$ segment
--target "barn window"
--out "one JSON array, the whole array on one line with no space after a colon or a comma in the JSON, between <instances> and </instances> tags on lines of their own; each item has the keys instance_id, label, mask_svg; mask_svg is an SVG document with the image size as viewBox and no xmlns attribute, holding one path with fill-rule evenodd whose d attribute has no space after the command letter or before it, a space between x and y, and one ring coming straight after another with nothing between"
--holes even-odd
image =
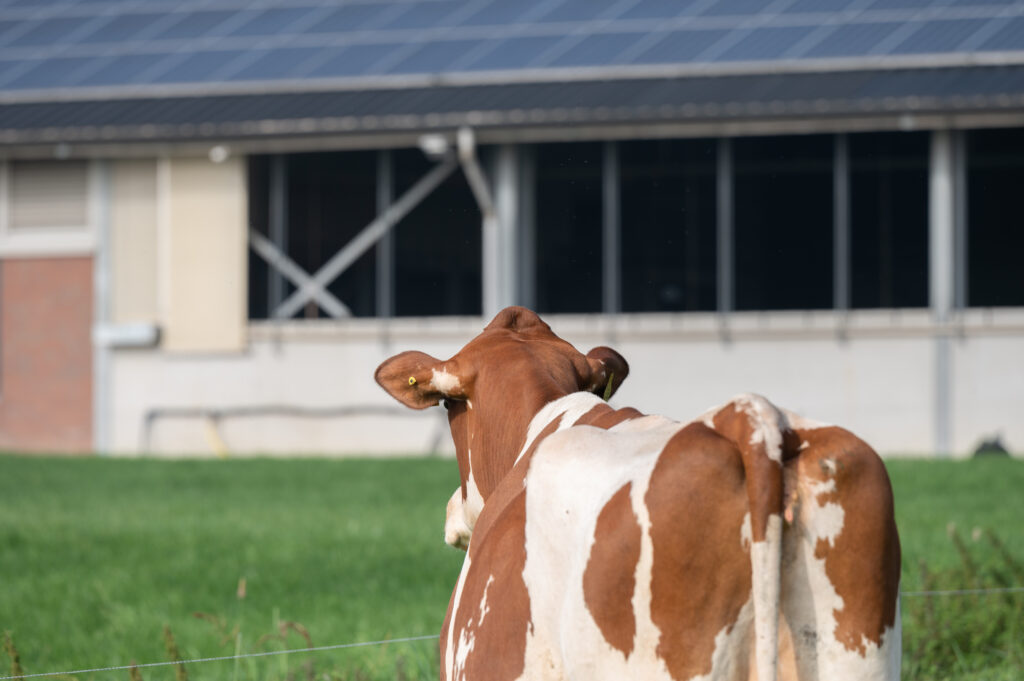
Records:
<instances>
[{"instance_id":1,"label":"barn window","mask_svg":"<svg viewBox=\"0 0 1024 681\"><path fill-rule=\"evenodd\" d=\"M829 136L787 136L783 137L741 138L734 139L734 261L736 310L828 309L833 303L833 138Z\"/></svg>"},{"instance_id":2,"label":"barn window","mask_svg":"<svg viewBox=\"0 0 1024 681\"><path fill-rule=\"evenodd\" d=\"M598 143L539 144L536 149L535 222L536 262L536 308L543 313L593 313L602 311L602 256L602 145Z\"/></svg>"},{"instance_id":3,"label":"barn window","mask_svg":"<svg viewBox=\"0 0 1024 681\"><path fill-rule=\"evenodd\" d=\"M395 229L395 313L400 316L439 315L481 315L481 213L461 170L451 175L422 201ZM399 196L426 174L435 163L427 159L421 151L412 149L395 152L395 196Z\"/></svg>"},{"instance_id":4,"label":"barn window","mask_svg":"<svg viewBox=\"0 0 1024 681\"><path fill-rule=\"evenodd\" d=\"M927 307L928 303L928 189L929 133L865 133L849 136L850 198L850 245L851 307L859 308Z\"/></svg>"},{"instance_id":5,"label":"barn window","mask_svg":"<svg viewBox=\"0 0 1024 681\"><path fill-rule=\"evenodd\" d=\"M657 140L620 143L620 154L622 306L626 312L669 311L707 311L715 309L716 269L716 145L714 140Z\"/></svg>"},{"instance_id":6,"label":"barn window","mask_svg":"<svg viewBox=\"0 0 1024 681\"><path fill-rule=\"evenodd\" d=\"M473 315L481 313L480 274L481 215L462 174L456 171L430 192L380 240L362 254L327 285L328 295L315 297L285 316L308 318L335 316L394 316ZM438 165L417 149L402 150L310 153L251 157L249 168L250 226L308 275L313 275L378 217L386 203L399 197ZM270 318L295 292L297 287L254 251L250 255L249 312L253 319ZM389 185L382 200L382 182Z\"/></svg>"},{"instance_id":7,"label":"barn window","mask_svg":"<svg viewBox=\"0 0 1024 681\"><path fill-rule=\"evenodd\" d=\"M1021 253L1024 249L1024 219L1020 210L1021 192L1024 187L1024 128L969 131L967 135L967 245L968 273L967 298L969 306L999 306L1024 305L1024 276L1020 265Z\"/></svg>"}]
</instances>

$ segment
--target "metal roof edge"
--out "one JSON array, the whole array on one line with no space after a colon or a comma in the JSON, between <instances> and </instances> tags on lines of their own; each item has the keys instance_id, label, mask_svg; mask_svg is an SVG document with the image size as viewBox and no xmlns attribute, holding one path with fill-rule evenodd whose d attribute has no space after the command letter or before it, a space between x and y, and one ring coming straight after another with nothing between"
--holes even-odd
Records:
<instances>
[{"instance_id":1,"label":"metal roof edge","mask_svg":"<svg viewBox=\"0 0 1024 681\"><path fill-rule=\"evenodd\" d=\"M356 78L168 84L156 86L129 86L0 91L0 106L10 104L204 97L231 95L261 95L365 91L422 88L536 84L564 82L619 81L664 78L708 78L738 76L841 73L855 71L884 71L1013 66L1024 65L1024 50L999 52L974 52L876 56L808 60L742 61L722 63L701 63L529 69L429 74L385 75Z\"/></svg>"}]
</instances>

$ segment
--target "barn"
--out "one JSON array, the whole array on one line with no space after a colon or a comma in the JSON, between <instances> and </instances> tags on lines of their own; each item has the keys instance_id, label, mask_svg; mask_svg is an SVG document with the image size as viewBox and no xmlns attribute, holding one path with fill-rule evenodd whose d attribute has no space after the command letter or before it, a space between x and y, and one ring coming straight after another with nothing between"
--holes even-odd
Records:
<instances>
[{"instance_id":1,"label":"barn","mask_svg":"<svg viewBox=\"0 0 1024 681\"><path fill-rule=\"evenodd\" d=\"M1017 0L618 0L195 0L144 2L125 0L0 0L0 448L22 451L94 451L113 454L408 453L445 447L443 416L393 408L370 376L379 361L409 346L448 357L506 304L529 305L577 346L613 345L633 364L617 401L683 419L747 390L819 419L846 424L886 454L967 455L985 438L1024 451L1024 209L1024 3Z\"/></svg>"}]
</instances>

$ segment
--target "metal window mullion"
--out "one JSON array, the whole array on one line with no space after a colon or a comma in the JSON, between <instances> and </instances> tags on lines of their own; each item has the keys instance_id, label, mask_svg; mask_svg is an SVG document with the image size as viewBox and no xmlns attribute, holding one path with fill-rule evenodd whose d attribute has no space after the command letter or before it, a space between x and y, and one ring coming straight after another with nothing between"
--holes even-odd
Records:
<instances>
[{"instance_id":1,"label":"metal window mullion","mask_svg":"<svg viewBox=\"0 0 1024 681\"><path fill-rule=\"evenodd\" d=\"M270 168L268 239L280 252L286 254L288 250L288 235L287 212L288 193L287 160L284 155L277 154L271 157ZM285 298L285 277L278 269L271 267L268 272L268 316L273 317L273 313Z\"/></svg>"},{"instance_id":2,"label":"metal window mullion","mask_svg":"<svg viewBox=\"0 0 1024 681\"><path fill-rule=\"evenodd\" d=\"M520 150L519 206L520 226L518 237L520 259L519 260L519 303L530 308L536 308L536 215L535 194L536 172L536 154L533 146L523 146Z\"/></svg>"},{"instance_id":3,"label":"metal window mullion","mask_svg":"<svg viewBox=\"0 0 1024 681\"><path fill-rule=\"evenodd\" d=\"M732 139L721 137L718 141L716 179L717 216L716 224L717 240L717 270L716 277L717 309L720 314L725 315L735 308L734 291L734 216L733 207L734 177Z\"/></svg>"},{"instance_id":4,"label":"metal window mullion","mask_svg":"<svg viewBox=\"0 0 1024 681\"><path fill-rule=\"evenodd\" d=\"M969 291L968 211L967 155L966 132L961 130L953 132L953 165L954 237L954 273L955 287L953 304L955 309L967 309L969 302Z\"/></svg>"},{"instance_id":5,"label":"metal window mullion","mask_svg":"<svg viewBox=\"0 0 1024 681\"><path fill-rule=\"evenodd\" d=\"M614 314L620 311L621 260L620 253L620 178L617 142L604 142L603 149L602 179L603 219L602 224L603 230L602 247L603 276L602 309L605 314Z\"/></svg>"},{"instance_id":6,"label":"metal window mullion","mask_svg":"<svg viewBox=\"0 0 1024 681\"><path fill-rule=\"evenodd\" d=\"M851 271L850 232L850 183L848 142L846 134L836 134L835 139L833 165L833 236L834 240L833 259L833 307L840 312L849 310L851 303L850 275Z\"/></svg>"},{"instance_id":7,"label":"metal window mullion","mask_svg":"<svg viewBox=\"0 0 1024 681\"><path fill-rule=\"evenodd\" d=\"M376 258L376 315L381 318L388 318L394 316L395 289L395 264L394 233L392 229L388 229L377 243ZM394 182L393 153L389 150L380 150L377 155L376 208L377 215L385 215L393 202Z\"/></svg>"}]
</instances>

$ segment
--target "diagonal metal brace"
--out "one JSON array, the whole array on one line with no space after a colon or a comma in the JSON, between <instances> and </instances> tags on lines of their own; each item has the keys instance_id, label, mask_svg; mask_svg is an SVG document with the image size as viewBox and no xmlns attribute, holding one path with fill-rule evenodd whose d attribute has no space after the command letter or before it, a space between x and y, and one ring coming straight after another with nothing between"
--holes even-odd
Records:
<instances>
[{"instance_id":1,"label":"diagonal metal brace","mask_svg":"<svg viewBox=\"0 0 1024 681\"><path fill-rule=\"evenodd\" d=\"M317 271L309 281L299 286L274 312L276 318L290 318L308 301L316 296L318 291L322 289L342 273L439 185L457 168L459 162L451 156L440 163L424 176L384 212L376 218Z\"/></svg>"},{"instance_id":2,"label":"diagonal metal brace","mask_svg":"<svg viewBox=\"0 0 1024 681\"><path fill-rule=\"evenodd\" d=\"M261 256L264 260L298 287L308 287L315 302L334 318L353 316L351 310L323 286L317 284L310 275L293 261L268 239L257 231L250 229L249 235L250 245L257 254Z\"/></svg>"}]
</instances>

